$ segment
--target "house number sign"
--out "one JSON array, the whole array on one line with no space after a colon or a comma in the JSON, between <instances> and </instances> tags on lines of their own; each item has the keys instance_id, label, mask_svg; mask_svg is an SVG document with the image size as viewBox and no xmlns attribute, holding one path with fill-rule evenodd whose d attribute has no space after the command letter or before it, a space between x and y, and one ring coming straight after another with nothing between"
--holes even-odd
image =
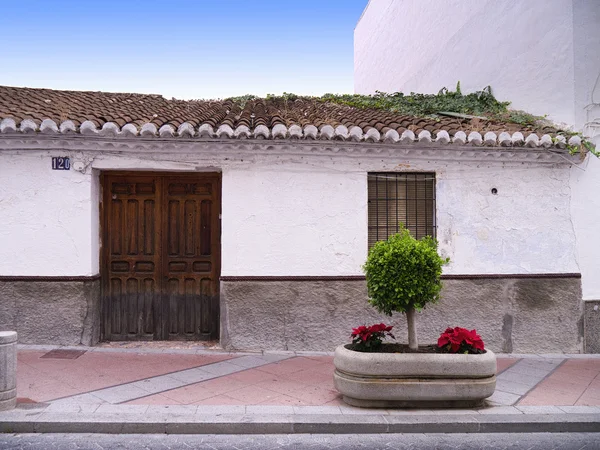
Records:
<instances>
[{"instance_id":1,"label":"house number sign","mask_svg":"<svg viewBox=\"0 0 600 450\"><path fill-rule=\"evenodd\" d=\"M52 170L70 170L70 158L68 157L52 157Z\"/></svg>"}]
</instances>

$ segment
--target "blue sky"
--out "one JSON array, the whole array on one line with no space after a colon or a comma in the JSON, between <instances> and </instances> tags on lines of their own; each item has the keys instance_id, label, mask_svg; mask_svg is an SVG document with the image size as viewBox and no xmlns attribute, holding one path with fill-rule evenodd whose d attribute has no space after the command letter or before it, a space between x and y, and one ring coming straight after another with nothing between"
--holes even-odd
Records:
<instances>
[{"instance_id":1,"label":"blue sky","mask_svg":"<svg viewBox=\"0 0 600 450\"><path fill-rule=\"evenodd\" d=\"M22 1L0 0L0 42L4 43L0 58L0 85L39 87L59 89L152 93L179 98L220 98L250 93L258 95L287 92L316 95L328 92L349 93L353 92L353 30L368 0L174 0Z\"/></svg>"}]
</instances>

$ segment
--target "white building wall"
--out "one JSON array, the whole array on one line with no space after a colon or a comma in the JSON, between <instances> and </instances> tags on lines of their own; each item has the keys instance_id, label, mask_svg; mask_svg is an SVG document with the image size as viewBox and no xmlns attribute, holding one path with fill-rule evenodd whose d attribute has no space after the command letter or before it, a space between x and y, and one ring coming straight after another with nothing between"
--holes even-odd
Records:
<instances>
[{"instance_id":1,"label":"white building wall","mask_svg":"<svg viewBox=\"0 0 600 450\"><path fill-rule=\"evenodd\" d=\"M569 172L565 167L554 169L550 168L516 167L500 169L483 165L460 165L451 167L438 173L437 191L438 203L437 211L438 237L441 252L450 257L451 263L443 272L457 274L487 274L568 273L579 272L575 251L575 240L570 208ZM493 187L497 190L497 194L492 194Z\"/></svg>"},{"instance_id":2,"label":"white building wall","mask_svg":"<svg viewBox=\"0 0 600 450\"><path fill-rule=\"evenodd\" d=\"M571 170L571 184L572 196L571 209L573 224L576 234L578 259L582 275L582 291L584 300L595 300L600 299L600 234L599 230L600 218L600 168L600 160L590 154L582 166L585 171L580 170L574 166ZM595 139L597 148L600 148L600 135Z\"/></svg>"},{"instance_id":3,"label":"white building wall","mask_svg":"<svg viewBox=\"0 0 600 450\"><path fill-rule=\"evenodd\" d=\"M98 230L97 220L98 198L93 196L94 179L90 174L83 174L73 170L67 171L51 170L51 156L64 156L64 152L60 154L23 152L0 155L0 276L88 276L98 274L97 237L91 246L92 230Z\"/></svg>"},{"instance_id":4,"label":"white building wall","mask_svg":"<svg viewBox=\"0 0 600 450\"><path fill-rule=\"evenodd\" d=\"M470 92L491 85L497 98L512 102L511 106L564 123L595 138L600 149L600 0L371 0L355 30L355 89L356 93L392 92L396 91L434 93L444 86L453 89L459 80L463 92ZM600 192L600 161L590 156L583 171L573 167L570 181L572 226L575 231L577 260L582 277L584 299L600 299L600 240L596 231L600 220L600 207L595 193ZM531 246L531 256L524 255L523 265L527 267L535 254L535 246ZM532 226L547 226L534 216ZM477 241L458 245L477 246ZM551 258L561 258L563 253L559 252Z\"/></svg>"},{"instance_id":5,"label":"white building wall","mask_svg":"<svg viewBox=\"0 0 600 450\"><path fill-rule=\"evenodd\" d=\"M367 172L396 171L400 165L410 171L437 171L437 218L441 251L453 260L444 272L458 274L497 273L546 273L579 272L574 252L575 240L571 218L569 180L571 172L566 164L557 167L522 164L410 161L387 155L350 157L341 154L325 157L300 156L282 159L279 155L267 156L248 155L237 158L231 153L226 159L216 154L200 157L196 154L168 155L102 155L95 153L71 155L88 164L84 175L76 171L51 171L50 165L51 152L0 153L0 209L3 226L0 230L0 275L58 276L97 275L100 243L98 203L99 199L98 174L101 169L187 171L221 169L223 173L222 212L222 276L305 275L360 275L367 252ZM492 188L499 190L497 196L491 193Z\"/></svg>"},{"instance_id":6,"label":"white building wall","mask_svg":"<svg viewBox=\"0 0 600 450\"><path fill-rule=\"evenodd\" d=\"M257 276L278 275L349 275L360 274L367 250L367 174L349 172L347 167L335 171L311 167L277 166L267 169L236 169L224 170L223 177L222 250L223 259L222 270L223 275L253 275Z\"/></svg>"},{"instance_id":7,"label":"white building wall","mask_svg":"<svg viewBox=\"0 0 600 450\"><path fill-rule=\"evenodd\" d=\"M575 97L575 93L583 89L589 78L578 73L582 68L583 52L592 53L600 47L600 25L593 29L590 17L600 11L600 3L596 0L581 0L576 3L574 18L574 0L371 0L355 30L355 92L369 94L376 91L434 93L445 87L453 89L460 80L463 92L473 92L491 84L497 98L512 102L512 107L540 115L548 114L552 120L574 124L576 115L575 101L579 110L583 99ZM574 32L577 38L581 35L578 52L574 54ZM580 86L573 83L576 78Z\"/></svg>"}]
</instances>

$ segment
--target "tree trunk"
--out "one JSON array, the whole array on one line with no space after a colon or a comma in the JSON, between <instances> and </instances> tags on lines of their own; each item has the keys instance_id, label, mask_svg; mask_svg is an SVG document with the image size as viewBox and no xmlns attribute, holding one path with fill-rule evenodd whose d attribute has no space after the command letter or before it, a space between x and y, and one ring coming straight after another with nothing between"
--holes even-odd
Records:
<instances>
[{"instance_id":1,"label":"tree trunk","mask_svg":"<svg viewBox=\"0 0 600 450\"><path fill-rule=\"evenodd\" d=\"M409 348L413 350L417 350L418 348L417 332L416 319L416 312L414 308L410 308L410 309L406 311L407 322L408 330L408 334Z\"/></svg>"}]
</instances>

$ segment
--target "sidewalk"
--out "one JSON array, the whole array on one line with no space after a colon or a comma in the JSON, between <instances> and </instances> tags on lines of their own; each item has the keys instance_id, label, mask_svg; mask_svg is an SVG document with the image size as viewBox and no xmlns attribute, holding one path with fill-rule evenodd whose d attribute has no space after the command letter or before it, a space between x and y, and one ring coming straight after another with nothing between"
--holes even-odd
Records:
<instances>
[{"instance_id":1,"label":"sidewalk","mask_svg":"<svg viewBox=\"0 0 600 450\"><path fill-rule=\"evenodd\" d=\"M355 408L345 404L333 385L333 355L327 354L282 352L272 353L229 353L201 348L179 349L127 349L84 347L63 348L20 346L18 356L18 407L13 411L0 413L0 431L27 432L133 432L256 433L415 432L600 431L600 357L593 355L498 355L497 389L486 407L468 410L388 410Z\"/></svg>"}]
</instances>

